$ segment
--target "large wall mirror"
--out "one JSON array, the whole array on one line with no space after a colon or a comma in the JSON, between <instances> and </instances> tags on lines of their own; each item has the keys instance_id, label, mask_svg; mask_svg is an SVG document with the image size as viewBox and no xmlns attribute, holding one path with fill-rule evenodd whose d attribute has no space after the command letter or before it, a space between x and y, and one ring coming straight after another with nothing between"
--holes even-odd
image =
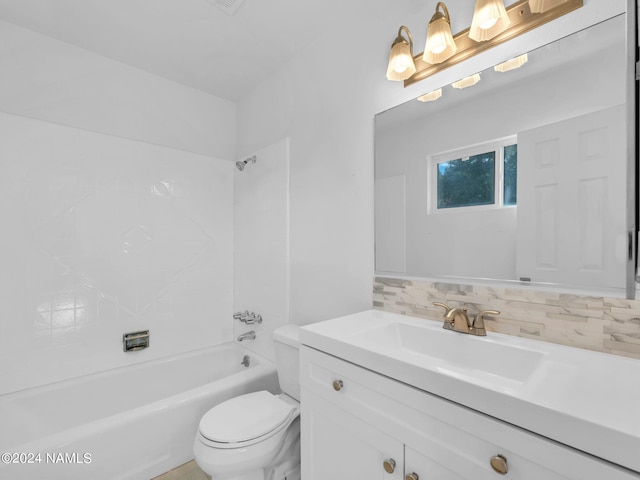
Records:
<instances>
[{"instance_id":1,"label":"large wall mirror","mask_svg":"<svg viewBox=\"0 0 640 480\"><path fill-rule=\"evenodd\" d=\"M387 274L458 280L489 279L536 284L552 284L577 289L629 295L629 272L628 207L627 176L633 170L628 167L626 18L621 15L528 53L525 63L519 68L503 72L492 69L481 72L477 84L463 89L443 86L441 99L425 102L413 100L375 116L375 158L376 272Z\"/></svg>"}]
</instances>

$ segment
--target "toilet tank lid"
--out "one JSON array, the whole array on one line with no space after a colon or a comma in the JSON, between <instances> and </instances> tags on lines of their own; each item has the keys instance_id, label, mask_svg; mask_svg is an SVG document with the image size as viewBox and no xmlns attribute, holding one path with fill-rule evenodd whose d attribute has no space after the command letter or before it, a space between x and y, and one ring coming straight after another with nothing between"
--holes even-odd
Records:
<instances>
[{"instance_id":1,"label":"toilet tank lid","mask_svg":"<svg viewBox=\"0 0 640 480\"><path fill-rule=\"evenodd\" d=\"M300 326L293 324L289 324L278 328L274 330L273 335L274 340L298 348L299 346L299 332Z\"/></svg>"}]
</instances>

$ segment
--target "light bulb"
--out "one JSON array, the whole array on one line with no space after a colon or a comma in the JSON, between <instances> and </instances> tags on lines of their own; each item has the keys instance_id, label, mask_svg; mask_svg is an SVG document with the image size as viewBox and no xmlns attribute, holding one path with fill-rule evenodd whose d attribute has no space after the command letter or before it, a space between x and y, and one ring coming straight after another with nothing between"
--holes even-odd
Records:
<instances>
[{"instance_id":1,"label":"light bulb","mask_svg":"<svg viewBox=\"0 0 640 480\"><path fill-rule=\"evenodd\" d=\"M487 20L479 26L481 27L479 28L486 30L492 28L496 23L498 19L499 18L492 18Z\"/></svg>"},{"instance_id":2,"label":"light bulb","mask_svg":"<svg viewBox=\"0 0 640 480\"><path fill-rule=\"evenodd\" d=\"M511 22L504 5L504 0L476 0L472 22L469 32L469 38L475 41L486 41L496 36L505 31Z\"/></svg>"}]
</instances>

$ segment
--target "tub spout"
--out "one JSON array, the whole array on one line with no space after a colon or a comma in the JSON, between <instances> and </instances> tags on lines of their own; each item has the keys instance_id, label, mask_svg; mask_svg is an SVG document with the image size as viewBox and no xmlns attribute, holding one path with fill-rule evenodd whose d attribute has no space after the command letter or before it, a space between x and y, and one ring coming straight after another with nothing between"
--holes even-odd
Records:
<instances>
[{"instance_id":1,"label":"tub spout","mask_svg":"<svg viewBox=\"0 0 640 480\"><path fill-rule=\"evenodd\" d=\"M251 331L244 333L238 336L237 341L240 342L246 339L254 340L256 337L256 332L253 330L252 329Z\"/></svg>"}]
</instances>

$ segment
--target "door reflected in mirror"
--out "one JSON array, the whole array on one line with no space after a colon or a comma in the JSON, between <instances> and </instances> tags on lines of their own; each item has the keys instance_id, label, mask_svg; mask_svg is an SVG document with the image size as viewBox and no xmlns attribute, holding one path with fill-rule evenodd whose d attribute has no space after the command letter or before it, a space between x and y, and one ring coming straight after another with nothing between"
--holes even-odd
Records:
<instances>
[{"instance_id":1,"label":"door reflected in mirror","mask_svg":"<svg viewBox=\"0 0 640 480\"><path fill-rule=\"evenodd\" d=\"M626 63L625 16L621 15L531 52L518 69L490 69L479 74L480 81L465 89L443 86L441 97L429 102L410 101L376 116L375 157L376 272L380 274L406 275L442 279L487 279L562 285L571 288L624 292L627 284L627 210Z\"/></svg>"}]
</instances>

